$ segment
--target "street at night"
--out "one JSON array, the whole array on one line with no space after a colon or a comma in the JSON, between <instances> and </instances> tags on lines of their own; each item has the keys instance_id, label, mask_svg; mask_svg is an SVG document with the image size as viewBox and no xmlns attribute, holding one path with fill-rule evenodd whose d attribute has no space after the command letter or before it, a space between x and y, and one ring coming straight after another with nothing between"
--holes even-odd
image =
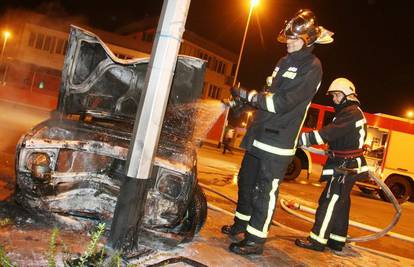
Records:
<instances>
[{"instance_id":1,"label":"street at night","mask_svg":"<svg viewBox=\"0 0 414 267\"><path fill-rule=\"evenodd\" d=\"M414 266L414 124L413 63L406 45L413 43L410 2L377 0L319 1L289 0L183 0L121 1L39 0L25 1L3 0L0 4L0 267L163 266L362 266Z\"/></svg>"},{"instance_id":2,"label":"street at night","mask_svg":"<svg viewBox=\"0 0 414 267\"><path fill-rule=\"evenodd\" d=\"M4 201L14 191L14 161L15 145L21 135L33 126L49 117L50 112L9 102L0 101L1 135L2 144L0 153L2 166L0 176L0 187L1 197ZM199 182L235 200L237 199L237 188L234 177L239 168L243 153L236 149L223 155L222 150L211 144L205 144L198 150ZM255 264L266 266L274 266L268 263L278 259L273 253L274 245L281 246L288 251L286 255L294 255L299 252L303 253L294 246L293 241L296 236L306 236L311 227L311 224L289 214L282 209L278 202L276 215L274 219L285 226L299 230L295 233L278 226L271 227L277 232L271 232L269 243L272 244L265 253L266 257L262 260L256 256L245 261L242 257L238 260L236 256L228 256L228 261L235 261L240 260L240 266L248 266ZM392 204L365 196L355 187L352 193L352 200L351 219L372 226L383 227L388 224L393 214ZM175 255L192 255L189 251L210 250L210 253L218 253L222 250L226 251L229 241L219 231L221 225L232 220L231 216L210 209L206 228L200 232L201 236L190 248L174 250ZM283 183L281 187L280 199L294 200L309 207L316 208L316 204L322 188L311 184L318 181L320 166L315 166L315 171L308 180L304 171L296 181ZM389 237L383 237L378 240L355 244L359 247L373 249L368 251L361 250L369 257L374 255L392 262L398 266L399 257L393 258L393 255L413 259L410 264L414 264L413 244L408 242ZM46 250L49 231L33 230L28 229L15 236L16 240L7 241L3 239L7 235L3 232L0 239L0 244L8 244L12 247L18 245L23 246L16 251L30 258L37 254L41 263L41 252ZM414 230L411 223L414 219L414 203L407 202L402 205L403 212L400 221L392 231L410 237L414 236ZM204 190L209 203L233 213L236 205L208 190ZM69 232L63 232L62 239L68 242L72 251L82 251L82 247ZM321 254L326 262L336 260L345 264L345 258L336 256L332 260L329 252L325 252ZM366 235L370 232L351 227L350 236ZM285 258L278 266L289 266L294 263L299 264L293 259L289 260ZM312 252L306 252L306 260L302 262L312 266ZM26 236L35 243L27 242L27 247L19 241ZM351 263L355 266L376 266L364 261L359 264ZM201 261L205 260L205 255L198 253ZM220 251L216 251L208 246L218 247ZM45 240L43 246L40 242L39 238ZM210 261L212 266L217 266L214 261ZM359 258L352 256L352 261ZM87 236L83 236L83 240L87 240ZM211 244L211 237L215 241ZM16 121L15 117L22 118Z\"/></svg>"}]
</instances>

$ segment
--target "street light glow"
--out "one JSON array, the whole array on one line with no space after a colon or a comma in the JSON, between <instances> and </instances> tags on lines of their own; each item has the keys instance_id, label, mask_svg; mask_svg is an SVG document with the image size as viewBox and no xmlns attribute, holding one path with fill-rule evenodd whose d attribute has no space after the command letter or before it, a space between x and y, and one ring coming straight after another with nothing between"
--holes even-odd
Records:
<instances>
[{"instance_id":1,"label":"street light glow","mask_svg":"<svg viewBox=\"0 0 414 267\"><path fill-rule=\"evenodd\" d=\"M10 37L11 33L8 31L4 31L3 34L4 34L4 38L7 39Z\"/></svg>"},{"instance_id":2,"label":"street light glow","mask_svg":"<svg viewBox=\"0 0 414 267\"><path fill-rule=\"evenodd\" d=\"M258 5L259 4L259 0L251 0L251 6L254 7Z\"/></svg>"},{"instance_id":3,"label":"street light glow","mask_svg":"<svg viewBox=\"0 0 414 267\"><path fill-rule=\"evenodd\" d=\"M407 110L406 116L411 119L412 118L414 117L414 111L410 110L408 112Z\"/></svg>"}]
</instances>

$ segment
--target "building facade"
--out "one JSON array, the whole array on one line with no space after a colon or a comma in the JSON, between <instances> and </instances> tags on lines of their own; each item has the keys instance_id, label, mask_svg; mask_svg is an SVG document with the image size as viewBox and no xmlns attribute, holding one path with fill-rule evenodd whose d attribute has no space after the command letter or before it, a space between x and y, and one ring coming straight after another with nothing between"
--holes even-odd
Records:
<instances>
[{"instance_id":1,"label":"building facade","mask_svg":"<svg viewBox=\"0 0 414 267\"><path fill-rule=\"evenodd\" d=\"M51 18L41 14L22 10L9 10L0 20L0 29L10 31L10 35L6 40L4 34L1 35L0 42L2 46L2 55L0 61L0 86L6 86L22 92L27 92L41 94L57 98L60 85L61 71L68 42L67 40L70 24L74 24L95 33L104 41L115 55L122 59L140 58L149 56L155 36L155 24L144 30L137 29L128 33L112 33L89 27L78 21L67 18ZM231 83L232 69L237 57L230 52L186 30L179 53L204 59L208 61L203 93L204 98L221 99L227 97Z\"/></svg>"}]
</instances>

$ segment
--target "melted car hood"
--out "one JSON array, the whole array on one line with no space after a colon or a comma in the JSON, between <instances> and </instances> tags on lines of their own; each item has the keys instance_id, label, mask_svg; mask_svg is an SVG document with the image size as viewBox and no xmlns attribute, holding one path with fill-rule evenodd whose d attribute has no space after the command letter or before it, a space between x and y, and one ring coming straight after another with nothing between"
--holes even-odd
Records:
<instances>
[{"instance_id":1,"label":"melted car hood","mask_svg":"<svg viewBox=\"0 0 414 267\"><path fill-rule=\"evenodd\" d=\"M59 98L58 110L65 114L89 115L95 117L133 122L144 85L149 58L140 59L124 60L117 58L101 40L94 34L72 25L70 32L68 49L65 58L62 74L62 81ZM205 61L197 58L185 56L179 56L177 62L172 83L168 105L183 105L191 103L201 96L205 69Z\"/></svg>"},{"instance_id":2,"label":"melted car hood","mask_svg":"<svg viewBox=\"0 0 414 267\"><path fill-rule=\"evenodd\" d=\"M64 115L74 115L80 118L89 118L90 124L100 125L104 122L106 128L118 131L119 135L132 134L133 127L137 109L143 89L149 58L140 59L124 60L117 58L101 40L94 34L80 28L72 26L70 31L69 42L62 73L62 80L59 98L58 111ZM195 148L195 129L197 113L197 104L202 92L206 61L197 58L179 55L175 68L168 102L165 114L158 146L157 157L173 164L184 163L188 168L193 165L194 156L192 152Z\"/></svg>"}]
</instances>

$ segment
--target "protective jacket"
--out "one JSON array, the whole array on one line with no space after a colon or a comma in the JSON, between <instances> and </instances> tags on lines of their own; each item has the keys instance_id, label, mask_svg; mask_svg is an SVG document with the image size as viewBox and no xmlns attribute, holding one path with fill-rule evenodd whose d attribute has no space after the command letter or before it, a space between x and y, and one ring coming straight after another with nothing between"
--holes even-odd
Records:
<instances>
[{"instance_id":1,"label":"protective jacket","mask_svg":"<svg viewBox=\"0 0 414 267\"><path fill-rule=\"evenodd\" d=\"M322 74L322 68L319 59L312 52L313 47L305 47L298 51L291 53L280 59L273 73L273 78L272 83L268 92L258 94L257 99L253 105L258 109L252 122L240 146L245 149L258 158L273 158L283 156L291 156L295 155L297 139L309 106L320 85Z\"/></svg>"},{"instance_id":2,"label":"protective jacket","mask_svg":"<svg viewBox=\"0 0 414 267\"><path fill-rule=\"evenodd\" d=\"M322 172L321 179L327 181L325 188L320 197L318 206L315 217L315 222L310 233L310 238L318 243L338 248L342 248L345 244L347 238L350 204L350 194L353 186L356 181L367 174L368 168L362 152L363 145L366 137L366 120L363 113L359 107L359 102L347 99L340 104L335 106L335 116L332 122L318 131L310 132L307 139L305 133L301 135L302 141L305 145L311 145L328 143L331 152ZM345 173L338 171L337 167L344 167L348 169L354 169L355 172L347 172Z\"/></svg>"},{"instance_id":3,"label":"protective jacket","mask_svg":"<svg viewBox=\"0 0 414 267\"><path fill-rule=\"evenodd\" d=\"M318 131L316 130L309 133L309 145L319 145L328 143L330 152L330 155L322 171L321 180L325 180L333 175L335 167L342 165L347 168L354 169L360 176L364 176L368 170L366 161L362 154L363 150L363 146L366 138L367 129L366 120L362 111L359 107L359 102L348 100L343 103L335 107L335 116L332 122Z\"/></svg>"}]
</instances>

